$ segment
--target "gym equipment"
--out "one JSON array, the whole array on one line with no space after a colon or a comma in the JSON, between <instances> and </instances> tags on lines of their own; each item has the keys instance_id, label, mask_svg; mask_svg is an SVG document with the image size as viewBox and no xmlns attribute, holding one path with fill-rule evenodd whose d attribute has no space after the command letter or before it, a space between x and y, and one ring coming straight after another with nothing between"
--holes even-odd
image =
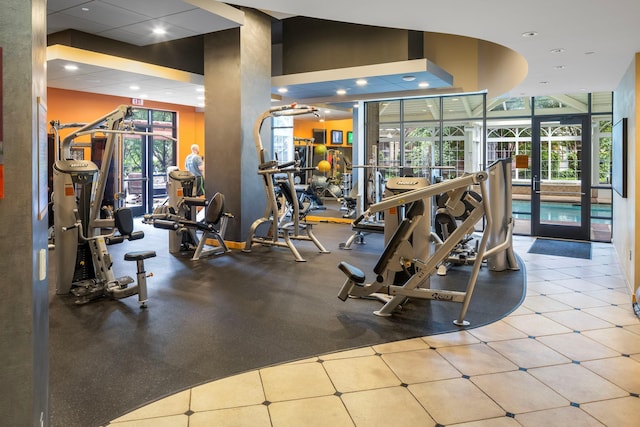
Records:
<instances>
[{"instance_id":1,"label":"gym equipment","mask_svg":"<svg viewBox=\"0 0 640 427\"><path fill-rule=\"evenodd\" d=\"M484 255L488 267L491 271L520 270L513 251L512 238L514 223L512 212L511 158L497 160L487 167L489 205L494 219L491 226L486 225L485 231L489 236L486 251ZM458 204L457 212L450 209L450 202L447 197L441 197L434 223L437 236L435 240L441 239L443 235L452 231L457 225L455 220L464 220L470 206L466 204ZM456 246L448 258L439 266L438 275L445 275L448 269L456 265L472 264L475 260L477 250L467 243L473 238L469 234ZM468 194L477 200L481 197L473 191L466 191L461 194L463 198Z\"/></svg>"},{"instance_id":2,"label":"gym equipment","mask_svg":"<svg viewBox=\"0 0 640 427\"><path fill-rule=\"evenodd\" d=\"M340 249L350 250L353 243L364 244L364 236L368 233L385 233L385 244L389 241L391 235L398 225L404 216L404 206L398 208L394 207L384 212L383 221L376 220L375 217L372 221L368 216L360 215L352 224L352 229L354 232L347 241L339 245ZM428 179L419 177L392 177L387 180L382 200L400 194L425 187L429 185Z\"/></svg>"},{"instance_id":3,"label":"gym equipment","mask_svg":"<svg viewBox=\"0 0 640 427\"><path fill-rule=\"evenodd\" d=\"M294 175L300 171L299 160L279 164L276 160L266 161L265 152L260 135L260 131L263 123L267 118L288 115L316 114L318 110L314 107L292 104L283 106L271 108L259 116L254 125L254 137L258 160L258 174L261 175L267 201L267 205L263 217L256 219L251 226L242 252L251 252L253 243L265 246L273 246L288 247L298 262L306 261L299 253L292 240L301 240L312 241L321 253L329 253L314 235L312 229L313 224L304 220L307 210L301 204L295 189ZM268 225L265 235L257 235L258 228L263 224ZM278 199L279 193L290 204L288 210ZM277 186L282 191L275 191Z\"/></svg>"},{"instance_id":4,"label":"gym equipment","mask_svg":"<svg viewBox=\"0 0 640 427\"><path fill-rule=\"evenodd\" d=\"M431 289L429 280L436 271L437 267L451 252L461 239L473 229L478 221L485 217L488 229L492 223L492 217L488 202L486 181L489 175L483 171L438 183L419 189L393 196L371 206L363 215L368 216L386 210L410 204L405 217L394 231L374 269L377 278L373 283L365 284L366 277L361 270L345 262L341 262L338 267L347 277L337 297L344 301L349 297L363 297L378 294L386 297L383 307L373 313L380 316L390 316L408 297L461 303L462 307L458 317L453 323L461 326L470 324L465 319L487 244L488 233L484 233L478 247L476 260L473 264L473 269L464 292L441 289ZM462 223L430 255L430 244L419 247L412 241L416 235L430 235L430 199L434 196L450 192L450 200L461 200L451 195L471 185L480 185L482 202L468 196L464 200L472 205L473 209ZM425 239L420 239L418 244L425 243ZM423 227L428 227L426 233Z\"/></svg>"},{"instance_id":5,"label":"gym equipment","mask_svg":"<svg viewBox=\"0 0 640 427\"><path fill-rule=\"evenodd\" d=\"M79 304L101 297L108 296L118 299L138 294L140 308L145 308L147 300L146 277L144 270L144 259L156 256L153 251L127 253L124 259L138 261L138 282L130 286L134 280L127 276L116 278L112 270L113 262L106 245L144 238L144 232L133 232L133 218L130 210L125 208L115 209L101 206L112 158L116 149L117 135L125 132L125 119L131 116L133 110L128 106L120 106L115 110L89 124L84 125L64 139L60 148L60 155L65 159L57 159L53 168L53 197L56 273L56 293L61 295L74 294ZM76 137L97 132L104 133L107 137L100 169L93 161L71 159L70 150Z\"/></svg>"},{"instance_id":6,"label":"gym equipment","mask_svg":"<svg viewBox=\"0 0 640 427\"><path fill-rule=\"evenodd\" d=\"M325 155L327 151L327 147L325 145L321 144L314 146L314 153L317 155L323 156Z\"/></svg>"},{"instance_id":7,"label":"gym equipment","mask_svg":"<svg viewBox=\"0 0 640 427\"><path fill-rule=\"evenodd\" d=\"M331 164L326 160L322 160L318 163L318 165L317 167L318 171L325 173L330 171L331 169Z\"/></svg>"},{"instance_id":8,"label":"gym equipment","mask_svg":"<svg viewBox=\"0 0 640 427\"><path fill-rule=\"evenodd\" d=\"M195 261L201 258L231 252L224 241L228 220L234 216L224 211L224 197L221 193L217 193L209 200L191 196L196 180L194 174L188 171L173 169L168 173L168 195L167 204L158 206L152 214L144 215L144 222L152 225L156 228L170 230L169 237L169 253L176 254L186 251L194 251L191 259ZM204 216L199 221L197 209L204 209ZM216 242L212 245L207 244L210 238ZM206 246L210 247L205 250Z\"/></svg>"},{"instance_id":9,"label":"gym equipment","mask_svg":"<svg viewBox=\"0 0 640 427\"><path fill-rule=\"evenodd\" d=\"M495 225L492 206L511 206L511 193L506 171L510 170L510 159L495 161L487 170L440 182L427 187L394 196L370 207L362 216L371 215L402 204L420 202L418 206L410 205L405 218L394 231L374 269L376 281L370 284L365 284L366 277L361 270L345 262L341 262L338 267L347 277L337 297L344 301L350 296L355 297L376 296L386 304L374 313L381 316L389 316L410 297L424 299L462 303L460 313L454 324L464 327L470 323L465 318L481 266L484 260L505 258L506 262L498 266L496 262L490 267L493 271L518 270L512 244L513 219L503 209L495 213L502 218L501 224ZM444 261L450 258L455 248L473 232L476 224L485 217L485 230L475 250L475 259L471 263L473 269L464 292L430 288L429 280ZM411 247L419 229L416 225L430 215L429 202L431 197L447 195L444 204L452 215L462 218L462 222L442 233L443 240L436 243L434 253L425 259L414 256L418 252ZM472 185L479 185L480 197L467 189ZM406 280L394 273L402 270L406 275ZM380 295L380 291L385 292L384 299Z\"/></svg>"}]
</instances>

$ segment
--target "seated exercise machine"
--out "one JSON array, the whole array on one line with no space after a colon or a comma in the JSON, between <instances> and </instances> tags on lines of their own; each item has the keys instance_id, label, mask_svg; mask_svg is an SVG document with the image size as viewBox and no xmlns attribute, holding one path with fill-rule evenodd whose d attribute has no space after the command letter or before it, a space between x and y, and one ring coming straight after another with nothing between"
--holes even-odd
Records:
<instances>
[{"instance_id":1,"label":"seated exercise machine","mask_svg":"<svg viewBox=\"0 0 640 427\"><path fill-rule=\"evenodd\" d=\"M438 246L457 228L459 222L463 222L474 207L468 200L474 199L479 202L482 200L479 194L471 190L465 190L461 195L462 203L450 203L448 194L446 193L436 197L437 209L434 216L434 223L435 235L431 235ZM437 274L443 277L450 268L456 265L461 265L472 264L476 261L477 247L477 239L475 247L469 243L474 240L471 233L475 230L471 230L471 232L463 237L461 241L455 246L450 254L438 267Z\"/></svg>"},{"instance_id":2,"label":"seated exercise machine","mask_svg":"<svg viewBox=\"0 0 640 427\"><path fill-rule=\"evenodd\" d=\"M188 251L193 251L192 260L200 260L201 258L231 252L224 241L228 220L234 216L224 211L224 196L220 193L215 193L213 197L208 200L198 197L191 197L196 178L191 172L174 169L168 173L168 195L167 204L157 207L152 214L145 215L143 221L157 228L169 230L169 253L176 254ZM204 217L200 220L197 209L204 209ZM212 246L208 242L209 238L213 240Z\"/></svg>"},{"instance_id":3,"label":"seated exercise machine","mask_svg":"<svg viewBox=\"0 0 640 427\"><path fill-rule=\"evenodd\" d=\"M267 203L263 216L252 223L242 252L250 252L254 243L264 246L271 246L288 247L298 262L306 261L300 254L292 240L312 241L321 253L329 253L315 236L312 230L313 224L304 220L308 210L301 203L296 193L294 175L300 172L299 160L295 160L290 162L280 163L276 160L266 160L265 151L261 141L260 132L263 122L270 117L289 115L316 114L316 107L292 105L274 107L261 114L254 125L254 136L258 160L258 174L262 177ZM279 194L285 198L291 209L287 209L279 199ZM259 235L259 228L263 232Z\"/></svg>"},{"instance_id":4,"label":"seated exercise machine","mask_svg":"<svg viewBox=\"0 0 640 427\"><path fill-rule=\"evenodd\" d=\"M339 295L339 299L346 300L347 296L359 297L372 295L386 303L375 315L388 316L410 297L463 303L460 314L454 323L461 326L469 324L464 320L482 262L486 261L489 271L519 270L512 244L513 219L511 209L511 158L496 160L485 171L442 182L390 198L370 207L364 215L370 215L401 203L407 203L422 200L424 209L410 207L405 218L387 242L385 249L374 269L377 282L366 285L364 272L351 265L343 262L338 267L348 276ZM430 277L446 262L456 261L461 265L463 260L473 268L465 292L430 289ZM430 255L429 250L418 251L412 244L418 232L423 242L426 231L413 225L430 214L429 201L434 195L440 199L440 207L437 212L446 209L447 217L436 218L441 228L440 232L430 233L436 251ZM484 232L479 242L472 251L474 257L466 258L455 252L466 245L476 225L485 216ZM407 271L408 279L392 273L400 269ZM469 189L470 185L480 185L480 194Z\"/></svg>"},{"instance_id":5,"label":"seated exercise machine","mask_svg":"<svg viewBox=\"0 0 640 427\"><path fill-rule=\"evenodd\" d=\"M144 237L144 232L134 232L132 212L128 208L108 209L101 206L109 169L115 148L117 135L124 132L126 118L131 117L131 107L121 105L119 108L89 124L84 125L63 140L61 158L55 161L53 169L53 198L56 274L56 293L60 295L74 294L77 298L76 303L80 304L106 296L119 299L138 294L139 307L146 308L147 298L146 274L143 260L157 256L154 251L129 252L124 255L124 260L137 262L137 283L129 276L116 278L113 272L113 261L106 246L128 240L136 240ZM105 133L107 141L100 168L91 161L70 159L70 147L77 136L94 132ZM106 218L100 218L101 212Z\"/></svg>"},{"instance_id":6,"label":"seated exercise machine","mask_svg":"<svg viewBox=\"0 0 640 427\"><path fill-rule=\"evenodd\" d=\"M363 215L360 216L353 221L352 226L353 234L343 243L338 246L342 249L349 250L354 242L358 244L364 244L364 233L385 233L385 242L387 242L403 217L405 211L402 205L384 211L383 220L372 220ZM429 185L428 179L421 177L392 177L387 180L384 191L382 195L382 200L397 195L417 189L424 188Z\"/></svg>"},{"instance_id":7,"label":"seated exercise machine","mask_svg":"<svg viewBox=\"0 0 640 427\"><path fill-rule=\"evenodd\" d=\"M393 233L373 270L376 275L375 282L367 284L365 274L358 268L345 262L339 263L339 268L347 277L337 297L344 301L349 297L360 297L373 296L384 301L383 307L373 313L380 316L390 316L408 297L415 298L462 303L462 307L458 318L453 322L457 325L468 325L468 322L464 320L480 269L487 244L488 234L483 235L478 247L476 260L473 264L473 269L464 292L442 289L431 289L430 279L436 272L437 267L451 252L464 236L474 229L476 223L485 217L488 228L492 222L491 212L488 208L486 184L488 174L482 171L438 183L419 189L393 196L371 206L363 215L373 215L378 212L403 205L410 205L405 216ZM449 192L451 200L470 203L473 208L465 220L431 253L430 243L424 244L431 238L430 213L431 197ZM462 200L454 194L471 185L480 185L482 201L479 201L472 197L466 197ZM422 236L417 246L414 242L416 236Z\"/></svg>"}]
</instances>

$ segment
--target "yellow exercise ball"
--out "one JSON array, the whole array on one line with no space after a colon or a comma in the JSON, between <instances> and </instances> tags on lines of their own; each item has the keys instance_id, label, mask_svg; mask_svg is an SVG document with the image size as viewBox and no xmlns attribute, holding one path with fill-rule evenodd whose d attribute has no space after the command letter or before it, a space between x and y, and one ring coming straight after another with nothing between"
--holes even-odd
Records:
<instances>
[{"instance_id":1,"label":"yellow exercise ball","mask_svg":"<svg viewBox=\"0 0 640 427\"><path fill-rule=\"evenodd\" d=\"M325 173L330 171L331 169L331 164L326 160L322 160L318 163L317 168L320 172L321 172Z\"/></svg>"},{"instance_id":2,"label":"yellow exercise ball","mask_svg":"<svg viewBox=\"0 0 640 427\"><path fill-rule=\"evenodd\" d=\"M314 148L314 153L317 155L323 155L326 153L327 149L325 145L316 145Z\"/></svg>"}]
</instances>

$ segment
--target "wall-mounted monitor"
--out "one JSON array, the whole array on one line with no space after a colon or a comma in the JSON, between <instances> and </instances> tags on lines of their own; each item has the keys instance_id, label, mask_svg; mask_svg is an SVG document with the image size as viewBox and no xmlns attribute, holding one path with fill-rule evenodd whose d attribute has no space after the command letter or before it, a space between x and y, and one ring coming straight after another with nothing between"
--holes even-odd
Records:
<instances>
[{"instance_id":1,"label":"wall-mounted monitor","mask_svg":"<svg viewBox=\"0 0 640 427\"><path fill-rule=\"evenodd\" d=\"M326 129L313 129L312 132L315 144L325 144L326 142Z\"/></svg>"},{"instance_id":2,"label":"wall-mounted monitor","mask_svg":"<svg viewBox=\"0 0 640 427\"><path fill-rule=\"evenodd\" d=\"M339 130L332 130L331 133L331 143L334 144L341 145L343 142L343 131Z\"/></svg>"}]
</instances>

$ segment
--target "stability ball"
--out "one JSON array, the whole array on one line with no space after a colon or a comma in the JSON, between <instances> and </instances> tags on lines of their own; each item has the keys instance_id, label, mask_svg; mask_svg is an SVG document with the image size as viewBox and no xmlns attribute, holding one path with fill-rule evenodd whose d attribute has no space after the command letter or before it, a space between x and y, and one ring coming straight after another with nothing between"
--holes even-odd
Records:
<instances>
[{"instance_id":1,"label":"stability ball","mask_svg":"<svg viewBox=\"0 0 640 427\"><path fill-rule=\"evenodd\" d=\"M326 154L327 149L325 145L316 145L314 148L314 152L317 156L318 155L322 156Z\"/></svg>"},{"instance_id":2,"label":"stability ball","mask_svg":"<svg viewBox=\"0 0 640 427\"><path fill-rule=\"evenodd\" d=\"M317 168L320 172L321 172L325 173L330 171L331 167L331 165L328 161L324 160L322 160L318 163Z\"/></svg>"}]
</instances>

